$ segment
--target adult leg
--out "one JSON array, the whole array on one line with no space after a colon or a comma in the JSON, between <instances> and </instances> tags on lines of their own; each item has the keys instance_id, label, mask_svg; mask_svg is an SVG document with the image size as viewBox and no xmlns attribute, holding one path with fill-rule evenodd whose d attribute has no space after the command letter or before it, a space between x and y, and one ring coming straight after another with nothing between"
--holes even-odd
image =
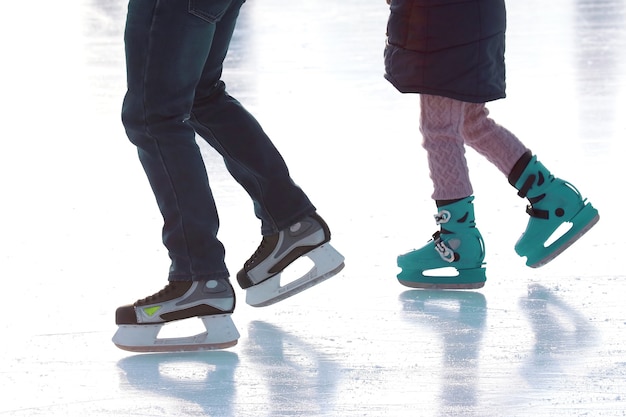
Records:
<instances>
[{"instance_id":1,"label":"adult leg","mask_svg":"<svg viewBox=\"0 0 626 417\"><path fill-rule=\"evenodd\" d=\"M130 0L125 37L128 79L128 88L123 107L123 122L131 142L137 146L140 160L149 180L164 219L163 240L172 261L169 277L170 281L185 281L227 277L228 273L224 262L224 248L216 237L219 224L218 217L201 154L195 140L195 132L188 121L197 85L210 52L217 25L189 13L189 0ZM217 1L214 15L218 17L231 1Z\"/></svg>"},{"instance_id":2,"label":"adult leg","mask_svg":"<svg viewBox=\"0 0 626 417\"><path fill-rule=\"evenodd\" d=\"M315 212L315 208L305 194L292 180L285 162L280 154L255 118L234 98L226 92L224 83L220 80L223 63L235 25L239 7L232 7L217 24L212 47L197 87L190 123L201 136L223 156L227 169L244 188L252 198L257 216L262 222L262 234L267 235L274 234Z\"/></svg>"},{"instance_id":3,"label":"adult leg","mask_svg":"<svg viewBox=\"0 0 626 417\"><path fill-rule=\"evenodd\" d=\"M237 275L240 286L247 290L247 303L256 306L264 306L291 296L323 281L339 272L343 266L343 257L329 245L330 231L323 219L315 213L315 208L305 194L293 181L283 158L253 116L234 98L226 92L224 83L220 80L223 63L235 25L239 7L232 7L217 24L213 44L197 88L190 122L198 133L222 155L229 171L244 188L252 198L257 216L261 221L262 242L257 250L244 265ZM308 256L316 265L299 279L280 287L280 274L290 264L302 256Z\"/></svg>"},{"instance_id":4,"label":"adult leg","mask_svg":"<svg viewBox=\"0 0 626 417\"><path fill-rule=\"evenodd\" d=\"M232 0L218 0L207 2L184 0L130 0L125 38L128 70L128 89L123 108L123 121L130 139L137 147L140 159L151 185L164 218L163 239L172 260L168 285L161 291L132 304L119 307L116 312L116 323L119 327L112 340L118 347L133 351L171 351L218 349L236 345L239 334L230 317L235 307L235 296L224 262L224 249L217 239L218 217L202 158L195 140L195 132L188 122L196 86L210 50L215 32L215 23L228 8ZM164 323L199 316L207 331L190 337L157 338Z\"/></svg>"}]
</instances>

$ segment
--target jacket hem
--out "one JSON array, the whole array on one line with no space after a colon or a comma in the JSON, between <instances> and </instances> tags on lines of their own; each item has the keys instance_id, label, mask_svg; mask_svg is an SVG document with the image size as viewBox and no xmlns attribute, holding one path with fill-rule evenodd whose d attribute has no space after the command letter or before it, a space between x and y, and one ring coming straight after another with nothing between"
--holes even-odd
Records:
<instances>
[{"instance_id":1,"label":"jacket hem","mask_svg":"<svg viewBox=\"0 0 626 417\"><path fill-rule=\"evenodd\" d=\"M488 95L479 95L481 96L467 94L420 85L402 85L395 81L389 74L385 74L385 77L399 92L407 94L411 93L418 94L425 94L441 96L461 101L473 103L484 103L501 99L506 98L506 93L504 92Z\"/></svg>"}]
</instances>

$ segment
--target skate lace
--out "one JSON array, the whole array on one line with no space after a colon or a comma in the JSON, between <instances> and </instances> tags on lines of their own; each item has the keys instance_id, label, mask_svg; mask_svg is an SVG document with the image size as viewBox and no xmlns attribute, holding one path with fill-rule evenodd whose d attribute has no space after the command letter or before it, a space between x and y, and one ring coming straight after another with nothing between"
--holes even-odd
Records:
<instances>
[{"instance_id":1,"label":"skate lace","mask_svg":"<svg viewBox=\"0 0 626 417\"><path fill-rule=\"evenodd\" d=\"M260 257L261 253L263 252L267 245L267 241L265 237L264 236L259 246L249 259L245 262L244 267L247 268L254 264L256 260Z\"/></svg>"},{"instance_id":2,"label":"skate lace","mask_svg":"<svg viewBox=\"0 0 626 417\"><path fill-rule=\"evenodd\" d=\"M161 299L168 294L170 294L173 290L175 286L174 282L170 282L162 289L158 292L143 299L137 301L136 304L140 305L143 304L149 304Z\"/></svg>"}]
</instances>

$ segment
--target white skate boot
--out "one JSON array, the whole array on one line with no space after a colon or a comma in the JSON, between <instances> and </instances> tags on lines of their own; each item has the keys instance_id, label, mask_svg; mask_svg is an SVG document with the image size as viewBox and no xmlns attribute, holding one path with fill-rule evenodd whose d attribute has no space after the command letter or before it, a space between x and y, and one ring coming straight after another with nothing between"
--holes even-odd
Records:
<instances>
[{"instance_id":1,"label":"white skate boot","mask_svg":"<svg viewBox=\"0 0 626 417\"><path fill-rule=\"evenodd\" d=\"M270 305L303 291L337 274L344 266L344 257L329 244L330 238L330 230L322 218L318 214L313 214L274 235L264 236L259 248L245 264L243 269L237 274L237 279L241 287L247 290L246 301L249 305L257 307ZM308 257L314 264L311 269L300 277L280 287L281 274L289 265L302 256Z\"/></svg>"},{"instance_id":2,"label":"white skate boot","mask_svg":"<svg viewBox=\"0 0 626 417\"><path fill-rule=\"evenodd\" d=\"M119 307L116 312L116 323L119 327L113 338L114 344L122 349L135 352L176 352L221 349L234 346L239 338L239 334L231 318L235 305L234 291L227 279L220 280L171 282L160 292L129 305ZM165 323L185 319L198 316L203 322L206 332L187 337L158 338L159 332Z\"/></svg>"}]
</instances>

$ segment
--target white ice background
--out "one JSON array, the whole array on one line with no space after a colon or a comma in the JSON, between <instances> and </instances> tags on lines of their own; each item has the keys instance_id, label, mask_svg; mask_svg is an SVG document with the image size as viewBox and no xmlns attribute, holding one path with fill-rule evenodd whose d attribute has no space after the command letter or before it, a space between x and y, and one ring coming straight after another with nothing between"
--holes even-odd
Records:
<instances>
[{"instance_id":1,"label":"white ice background","mask_svg":"<svg viewBox=\"0 0 626 417\"><path fill-rule=\"evenodd\" d=\"M626 2L622 0L514 0L508 2L507 99L490 104L491 115L523 140L556 175L574 183L601 213L599 224L551 264L539 269L528 269L512 249L526 223L525 205L498 170L470 149L467 154L476 195L477 223L486 240L488 282L483 290L467 292L412 291L396 282L395 256L425 243L434 230L432 188L418 130L418 97L397 93L383 78L382 54L388 8L384 0L249 0L244 6L224 75L229 90L258 118L284 156L297 183L304 188L332 228L334 246L346 256L346 268L332 280L272 307L257 309L247 306L241 289L234 320L242 335L239 344L228 351L169 355L132 355L113 346L114 308L153 293L165 285L169 259L160 242L161 218L134 150L126 138L119 115L125 84L122 36L126 5L123 0L7 1L0 6L0 136L0 269L3 278L0 302L0 416L257 416L494 416L626 416L626 217L624 210L626 119ZM222 220L220 236L227 248L227 262L233 275L260 242L260 228L247 195L227 174L219 155L202 145Z\"/></svg>"}]
</instances>

